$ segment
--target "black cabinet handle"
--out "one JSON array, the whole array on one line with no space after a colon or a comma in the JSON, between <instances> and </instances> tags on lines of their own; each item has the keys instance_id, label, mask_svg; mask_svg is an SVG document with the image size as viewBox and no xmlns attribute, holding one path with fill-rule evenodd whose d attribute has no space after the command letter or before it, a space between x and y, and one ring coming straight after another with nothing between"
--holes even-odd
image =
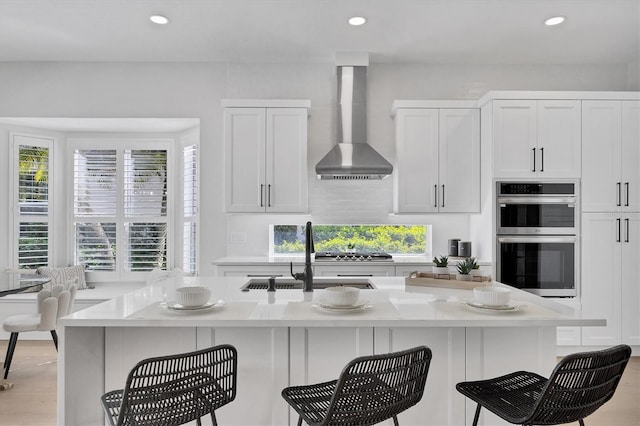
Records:
<instances>
[{"instance_id":1,"label":"black cabinet handle","mask_svg":"<svg viewBox=\"0 0 640 426\"><path fill-rule=\"evenodd\" d=\"M621 242L621 220L622 219L618 218L616 219L617 223L618 232L616 242Z\"/></svg>"},{"instance_id":2,"label":"black cabinet handle","mask_svg":"<svg viewBox=\"0 0 640 426\"><path fill-rule=\"evenodd\" d=\"M260 187L260 206L263 207L264 207L264 202L263 198L264 192L264 184L261 184Z\"/></svg>"},{"instance_id":3,"label":"black cabinet handle","mask_svg":"<svg viewBox=\"0 0 640 426\"><path fill-rule=\"evenodd\" d=\"M619 206L621 206L621 182L617 182L619 183L616 183L617 187L617 193L618 191L617 197L617 201L616 205Z\"/></svg>"},{"instance_id":4,"label":"black cabinet handle","mask_svg":"<svg viewBox=\"0 0 640 426\"><path fill-rule=\"evenodd\" d=\"M434 185L434 207L438 208L437 207L437 185L438 184Z\"/></svg>"},{"instance_id":5,"label":"black cabinet handle","mask_svg":"<svg viewBox=\"0 0 640 426\"><path fill-rule=\"evenodd\" d=\"M442 188L442 207L445 207L445 186L443 183Z\"/></svg>"},{"instance_id":6,"label":"black cabinet handle","mask_svg":"<svg viewBox=\"0 0 640 426\"><path fill-rule=\"evenodd\" d=\"M625 219L626 233L625 242L628 243L629 243L629 230L630 222L629 218L627 218Z\"/></svg>"},{"instance_id":7,"label":"black cabinet handle","mask_svg":"<svg viewBox=\"0 0 640 426\"><path fill-rule=\"evenodd\" d=\"M626 195L626 199L625 206L629 207L629 182L625 182Z\"/></svg>"},{"instance_id":8,"label":"black cabinet handle","mask_svg":"<svg viewBox=\"0 0 640 426\"><path fill-rule=\"evenodd\" d=\"M536 170L536 153L535 155L536 148L532 148L533 154L533 170L531 171L535 172Z\"/></svg>"},{"instance_id":9,"label":"black cabinet handle","mask_svg":"<svg viewBox=\"0 0 640 426\"><path fill-rule=\"evenodd\" d=\"M540 148L541 154L541 167L540 171L543 172L544 170L544 148Z\"/></svg>"},{"instance_id":10,"label":"black cabinet handle","mask_svg":"<svg viewBox=\"0 0 640 426\"><path fill-rule=\"evenodd\" d=\"M268 198L267 196L268 207L271 207L271 184L269 184L268 187Z\"/></svg>"}]
</instances>

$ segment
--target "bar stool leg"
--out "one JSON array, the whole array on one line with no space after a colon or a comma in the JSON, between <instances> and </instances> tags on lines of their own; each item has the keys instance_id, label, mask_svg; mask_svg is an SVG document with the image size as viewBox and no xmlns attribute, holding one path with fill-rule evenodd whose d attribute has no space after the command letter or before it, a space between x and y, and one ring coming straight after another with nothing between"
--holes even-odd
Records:
<instances>
[{"instance_id":1,"label":"bar stool leg","mask_svg":"<svg viewBox=\"0 0 640 426\"><path fill-rule=\"evenodd\" d=\"M393 416L394 426L399 426L398 419L397 421L397 416L395 415Z\"/></svg>"},{"instance_id":2,"label":"bar stool leg","mask_svg":"<svg viewBox=\"0 0 640 426\"><path fill-rule=\"evenodd\" d=\"M11 332L10 338L4 363L4 379L7 379L12 359L17 342L19 332Z\"/></svg>"},{"instance_id":3,"label":"bar stool leg","mask_svg":"<svg viewBox=\"0 0 640 426\"><path fill-rule=\"evenodd\" d=\"M479 404L477 404L477 407L475 413L473 422L473 426L477 426L479 418L480 411L481 409L481 405Z\"/></svg>"},{"instance_id":4,"label":"bar stool leg","mask_svg":"<svg viewBox=\"0 0 640 426\"><path fill-rule=\"evenodd\" d=\"M57 352L58 350L58 338L57 334L55 330L51 330L50 332L56 349Z\"/></svg>"}]
</instances>

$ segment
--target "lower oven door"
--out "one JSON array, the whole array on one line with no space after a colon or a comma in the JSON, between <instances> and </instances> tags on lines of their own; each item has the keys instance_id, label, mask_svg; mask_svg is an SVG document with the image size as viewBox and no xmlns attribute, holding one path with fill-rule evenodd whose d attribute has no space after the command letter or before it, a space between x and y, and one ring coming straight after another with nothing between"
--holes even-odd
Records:
<instances>
[{"instance_id":1,"label":"lower oven door","mask_svg":"<svg viewBox=\"0 0 640 426\"><path fill-rule=\"evenodd\" d=\"M576 236L500 236L497 239L497 262L496 266L497 280L503 283L541 296L552 297L569 297L576 296L576 286L578 249Z\"/></svg>"}]
</instances>

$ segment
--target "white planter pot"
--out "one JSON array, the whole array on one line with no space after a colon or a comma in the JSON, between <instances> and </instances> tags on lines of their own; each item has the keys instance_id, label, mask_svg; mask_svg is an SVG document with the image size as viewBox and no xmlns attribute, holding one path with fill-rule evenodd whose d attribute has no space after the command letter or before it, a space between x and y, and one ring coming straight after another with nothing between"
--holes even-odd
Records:
<instances>
[{"instance_id":1,"label":"white planter pot","mask_svg":"<svg viewBox=\"0 0 640 426\"><path fill-rule=\"evenodd\" d=\"M459 272L456 276L456 279L460 281L470 281L472 280L472 276L468 274L459 274Z\"/></svg>"},{"instance_id":2,"label":"white planter pot","mask_svg":"<svg viewBox=\"0 0 640 426\"><path fill-rule=\"evenodd\" d=\"M450 273L448 267L439 267L433 266L433 273L437 275L447 275Z\"/></svg>"},{"instance_id":3,"label":"white planter pot","mask_svg":"<svg viewBox=\"0 0 640 426\"><path fill-rule=\"evenodd\" d=\"M472 269L470 273L471 276L483 276L483 272L479 269Z\"/></svg>"}]
</instances>

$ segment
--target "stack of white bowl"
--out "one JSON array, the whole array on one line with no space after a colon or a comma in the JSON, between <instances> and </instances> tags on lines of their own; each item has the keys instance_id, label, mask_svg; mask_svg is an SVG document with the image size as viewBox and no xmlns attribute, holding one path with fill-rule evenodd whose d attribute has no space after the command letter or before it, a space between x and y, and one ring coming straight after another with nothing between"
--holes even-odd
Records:
<instances>
[{"instance_id":1,"label":"stack of white bowl","mask_svg":"<svg viewBox=\"0 0 640 426\"><path fill-rule=\"evenodd\" d=\"M324 291L322 299L325 304L330 306L343 307L353 306L358 300L360 291L357 287L341 286L334 287L327 287Z\"/></svg>"},{"instance_id":2,"label":"stack of white bowl","mask_svg":"<svg viewBox=\"0 0 640 426\"><path fill-rule=\"evenodd\" d=\"M177 300L179 304L185 307L197 307L205 305L209 301L211 296L211 292L209 288L204 287L200 286L185 286L185 287L176 288Z\"/></svg>"},{"instance_id":3,"label":"stack of white bowl","mask_svg":"<svg viewBox=\"0 0 640 426\"><path fill-rule=\"evenodd\" d=\"M511 291L505 287L485 286L481 287L477 287L473 289L473 297L475 302L482 305L492 307L509 305L511 295Z\"/></svg>"}]
</instances>

